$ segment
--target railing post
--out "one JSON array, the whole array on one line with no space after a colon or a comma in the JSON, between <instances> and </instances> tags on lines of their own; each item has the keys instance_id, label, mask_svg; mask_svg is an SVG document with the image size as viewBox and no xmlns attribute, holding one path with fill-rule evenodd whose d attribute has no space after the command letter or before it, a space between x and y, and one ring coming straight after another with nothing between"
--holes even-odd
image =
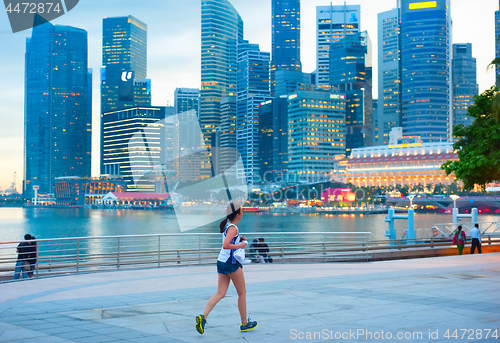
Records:
<instances>
[{"instance_id":1,"label":"railing post","mask_svg":"<svg viewBox=\"0 0 500 343\"><path fill-rule=\"evenodd\" d=\"M434 248L434 238L432 234L431 237L431 248Z\"/></svg>"},{"instance_id":2,"label":"railing post","mask_svg":"<svg viewBox=\"0 0 500 343\"><path fill-rule=\"evenodd\" d=\"M181 262L180 252L181 251L177 250L177 257L178 259L177 263L180 264Z\"/></svg>"},{"instance_id":3,"label":"railing post","mask_svg":"<svg viewBox=\"0 0 500 343\"><path fill-rule=\"evenodd\" d=\"M199 265L201 265L201 235L199 235Z\"/></svg>"},{"instance_id":4,"label":"railing post","mask_svg":"<svg viewBox=\"0 0 500 343\"><path fill-rule=\"evenodd\" d=\"M36 277L40 276L39 275L39 244L37 241L35 245L36 249ZM490 243L491 245L491 242Z\"/></svg>"},{"instance_id":5,"label":"railing post","mask_svg":"<svg viewBox=\"0 0 500 343\"><path fill-rule=\"evenodd\" d=\"M117 268L119 271L120 267L120 237L118 237L117 244Z\"/></svg>"},{"instance_id":6,"label":"railing post","mask_svg":"<svg viewBox=\"0 0 500 343\"><path fill-rule=\"evenodd\" d=\"M79 264L80 248L80 241L81 240L77 239L77 262L76 260L77 264L77 274L79 271Z\"/></svg>"},{"instance_id":7,"label":"railing post","mask_svg":"<svg viewBox=\"0 0 500 343\"><path fill-rule=\"evenodd\" d=\"M162 236L158 235L158 268L160 268L161 264L161 237Z\"/></svg>"},{"instance_id":8,"label":"railing post","mask_svg":"<svg viewBox=\"0 0 500 343\"><path fill-rule=\"evenodd\" d=\"M489 240L488 238L489 244L487 245L489 245L493 244L491 242L491 236L488 236Z\"/></svg>"},{"instance_id":9,"label":"railing post","mask_svg":"<svg viewBox=\"0 0 500 343\"><path fill-rule=\"evenodd\" d=\"M281 250L282 260L284 259L284 234L282 234Z\"/></svg>"}]
</instances>

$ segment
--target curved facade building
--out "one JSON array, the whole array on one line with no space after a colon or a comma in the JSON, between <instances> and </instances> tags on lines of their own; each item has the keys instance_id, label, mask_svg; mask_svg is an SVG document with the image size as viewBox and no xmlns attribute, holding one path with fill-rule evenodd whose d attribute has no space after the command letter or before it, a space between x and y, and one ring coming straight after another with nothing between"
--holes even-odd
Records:
<instances>
[{"instance_id":1,"label":"curved facade building","mask_svg":"<svg viewBox=\"0 0 500 343\"><path fill-rule=\"evenodd\" d=\"M200 111L200 123L206 146L210 149L212 136L216 131L216 127L220 125L220 113L221 99L230 96L236 96L237 44L243 41L243 20L228 0L202 0L201 42L201 88Z\"/></svg>"}]
</instances>

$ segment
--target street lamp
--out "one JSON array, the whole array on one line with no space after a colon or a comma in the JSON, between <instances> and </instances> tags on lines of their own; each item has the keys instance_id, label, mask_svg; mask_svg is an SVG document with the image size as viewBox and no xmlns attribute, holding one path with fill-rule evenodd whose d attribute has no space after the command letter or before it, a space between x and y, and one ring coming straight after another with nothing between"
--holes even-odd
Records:
<instances>
[{"instance_id":1,"label":"street lamp","mask_svg":"<svg viewBox=\"0 0 500 343\"><path fill-rule=\"evenodd\" d=\"M415 196L416 195L410 195L407 197L410 201L410 207L412 210L413 206L413 200Z\"/></svg>"},{"instance_id":2,"label":"street lamp","mask_svg":"<svg viewBox=\"0 0 500 343\"><path fill-rule=\"evenodd\" d=\"M454 208L456 208L456 202L459 198L460 200L460 196L453 194L449 196L451 197L450 198L454 201Z\"/></svg>"}]
</instances>

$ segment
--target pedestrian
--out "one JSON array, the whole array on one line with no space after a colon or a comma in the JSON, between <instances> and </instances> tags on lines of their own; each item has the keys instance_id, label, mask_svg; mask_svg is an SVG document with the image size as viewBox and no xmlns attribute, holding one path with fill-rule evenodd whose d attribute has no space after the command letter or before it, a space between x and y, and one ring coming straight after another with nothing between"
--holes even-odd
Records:
<instances>
[{"instance_id":1,"label":"pedestrian","mask_svg":"<svg viewBox=\"0 0 500 343\"><path fill-rule=\"evenodd\" d=\"M31 278L33 277L37 259L37 245L36 238L35 236L31 236L29 242L30 246L26 248L26 252L30 253L29 254L28 259L29 270L28 271L28 277Z\"/></svg>"},{"instance_id":2,"label":"pedestrian","mask_svg":"<svg viewBox=\"0 0 500 343\"><path fill-rule=\"evenodd\" d=\"M456 232L455 233L453 239L453 244L455 244L457 246L459 255L462 255L464 247L466 241L466 237L465 232L462 231L462 227L463 226L459 225Z\"/></svg>"},{"instance_id":3,"label":"pedestrian","mask_svg":"<svg viewBox=\"0 0 500 343\"><path fill-rule=\"evenodd\" d=\"M268 245L264 243L264 238L259 238L259 244L258 255L261 260L262 263L272 263L273 261L270 255L269 254L269 249Z\"/></svg>"},{"instance_id":4,"label":"pedestrian","mask_svg":"<svg viewBox=\"0 0 500 343\"><path fill-rule=\"evenodd\" d=\"M474 254L475 252L476 247L477 247L478 253L482 255L481 246L481 233L479 229L479 224L475 223L474 227L471 231L471 250L470 254Z\"/></svg>"},{"instance_id":5,"label":"pedestrian","mask_svg":"<svg viewBox=\"0 0 500 343\"><path fill-rule=\"evenodd\" d=\"M220 231L223 237L223 245L217 260L218 284L218 290L209 300L203 314L196 316L196 328L200 335L204 333L208 316L217 303L225 297L230 281L232 281L236 289L238 296L238 307L241 319L240 331L243 332L254 329L258 323L247 318L246 303L246 288L242 265L245 259L244 254L244 249L248 243L245 237L241 236L237 225L241 220L243 215L243 211L240 205L236 203L231 203L226 210L227 218L220 223Z\"/></svg>"},{"instance_id":6,"label":"pedestrian","mask_svg":"<svg viewBox=\"0 0 500 343\"><path fill-rule=\"evenodd\" d=\"M18 244L16 251L18 255L15 267L14 280L20 279L20 275L22 272L22 278L24 279L28 277L28 269L29 263L28 261L29 257L29 253L26 249L30 247L30 243L26 241L31 240L31 235L27 233L24 237L25 241Z\"/></svg>"}]
</instances>

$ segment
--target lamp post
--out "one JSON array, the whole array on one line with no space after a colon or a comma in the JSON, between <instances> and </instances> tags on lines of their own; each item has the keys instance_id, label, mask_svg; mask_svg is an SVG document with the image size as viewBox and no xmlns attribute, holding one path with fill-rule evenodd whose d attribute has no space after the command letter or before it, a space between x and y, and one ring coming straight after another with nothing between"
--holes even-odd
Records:
<instances>
[{"instance_id":1,"label":"lamp post","mask_svg":"<svg viewBox=\"0 0 500 343\"><path fill-rule=\"evenodd\" d=\"M458 215L459 211L456 205L456 201L461 198L460 197L460 196L453 194L449 197L453 200L454 204L454 207L452 211L452 222L454 227L456 228L458 224Z\"/></svg>"},{"instance_id":2,"label":"lamp post","mask_svg":"<svg viewBox=\"0 0 500 343\"><path fill-rule=\"evenodd\" d=\"M413 200L415 196L416 195L408 195L407 197L410 201L410 209L413 209Z\"/></svg>"}]
</instances>

